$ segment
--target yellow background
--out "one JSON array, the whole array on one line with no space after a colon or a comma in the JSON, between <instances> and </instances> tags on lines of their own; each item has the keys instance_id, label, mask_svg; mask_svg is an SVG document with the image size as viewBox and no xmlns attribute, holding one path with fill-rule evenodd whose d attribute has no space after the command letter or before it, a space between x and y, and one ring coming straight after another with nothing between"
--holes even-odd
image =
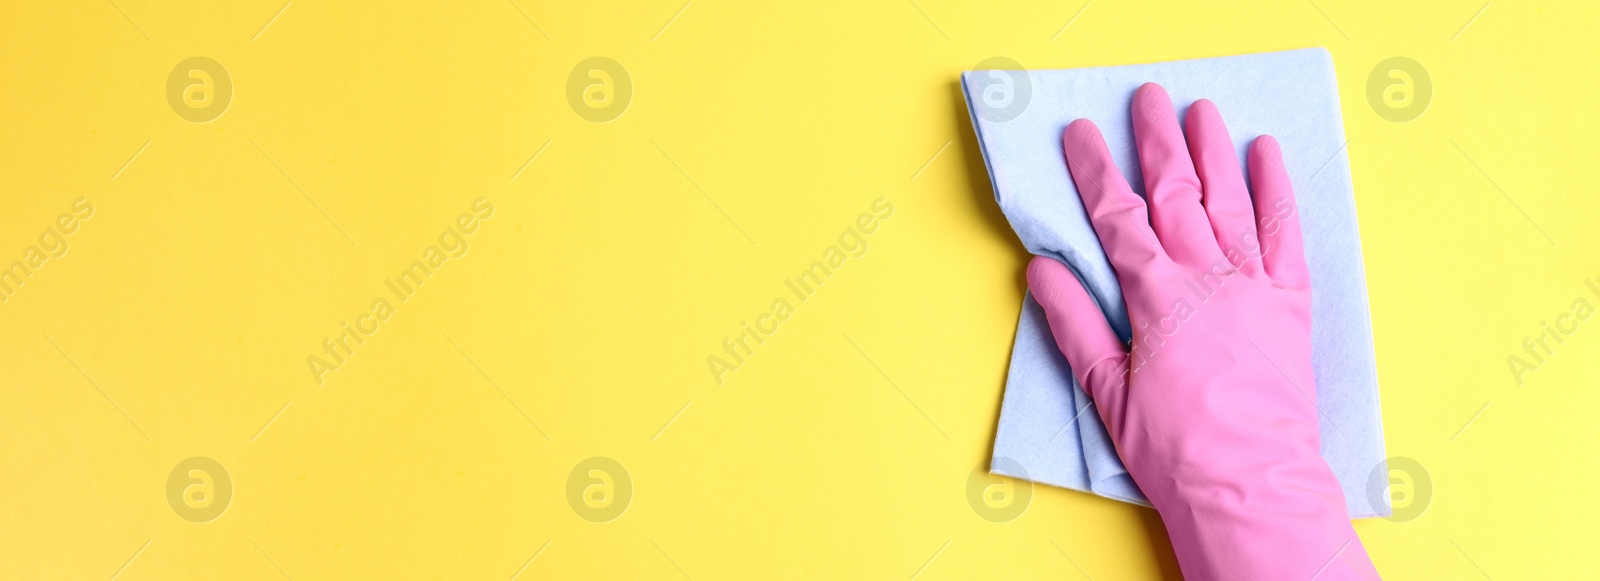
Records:
<instances>
[{"instance_id":1,"label":"yellow background","mask_svg":"<svg viewBox=\"0 0 1600 581\"><path fill-rule=\"evenodd\" d=\"M65 0L0 6L0 263L15 261L75 198L88 197L97 212L0 310L0 577L21 579L732 578L1176 578L1176 566L1153 511L1037 485L1026 513L1003 525L981 519L965 498L969 473L988 458L1023 282L1024 254L996 210L956 84L958 72L996 55L1036 68L1088 67L1325 45L1336 62L1363 237L1390 455L1417 459L1435 486L1430 507L1413 522L1359 521L1357 531L1388 578L1574 578L1597 569L1600 319L1588 321L1519 387L1505 361L1580 296L1600 305L1582 281L1600 275L1594 99L1600 11L1581 2L1168 2L784 2L418 2ZM480 195L496 204L464 258L451 260L321 387L312 380L305 359L386 291L384 286ZM784 286L880 195L896 205L863 259L853 259L719 388L704 360L787 290ZM202 525L181 519L164 498L168 471L193 455L216 459L232 477L234 497L222 517ZM582 120L565 98L566 78L576 63L597 55L621 62L635 86L626 114L605 125ZM1435 86L1430 108L1410 124L1383 121L1364 97L1369 72L1392 55L1422 62ZM635 486L627 512L608 524L583 521L565 498L569 470L595 455L618 460ZM235 89L227 112L207 124L180 119L163 92L175 63L197 55L217 60Z\"/></svg>"}]
</instances>

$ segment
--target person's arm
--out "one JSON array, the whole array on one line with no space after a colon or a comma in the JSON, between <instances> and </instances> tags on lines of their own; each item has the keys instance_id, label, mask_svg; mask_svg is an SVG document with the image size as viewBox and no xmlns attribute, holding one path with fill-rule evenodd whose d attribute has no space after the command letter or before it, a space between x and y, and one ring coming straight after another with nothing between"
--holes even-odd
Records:
<instances>
[{"instance_id":1,"label":"person's arm","mask_svg":"<svg viewBox=\"0 0 1600 581\"><path fill-rule=\"evenodd\" d=\"M1128 471L1162 517L1185 577L1197 580L1314 580L1378 579L1378 575L1352 527L1338 481L1319 453L1318 413L1311 357L1311 291L1293 194L1277 142L1267 135L1256 139L1248 151L1249 188L1217 108L1204 99L1191 105L1182 129L1164 89L1148 83L1135 93L1132 116L1148 203L1132 191L1114 163L1096 126L1082 118L1068 126L1063 135L1064 156L1087 212L1121 284L1133 330L1132 346L1122 342L1074 274L1060 262L1038 256L1028 266L1029 289L1045 310L1056 342L1095 404Z\"/></svg>"}]
</instances>

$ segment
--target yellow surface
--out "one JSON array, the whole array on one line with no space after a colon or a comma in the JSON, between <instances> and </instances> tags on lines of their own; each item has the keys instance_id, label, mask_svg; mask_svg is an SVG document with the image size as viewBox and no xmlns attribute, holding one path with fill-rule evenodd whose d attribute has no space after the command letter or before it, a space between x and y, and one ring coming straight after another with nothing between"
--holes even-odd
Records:
<instances>
[{"instance_id":1,"label":"yellow surface","mask_svg":"<svg viewBox=\"0 0 1600 581\"><path fill-rule=\"evenodd\" d=\"M958 72L997 55L1037 68L1122 64L1325 45L1338 68L1376 332L1389 454L1416 459L1434 486L1428 509L1412 522L1360 521L1367 548L1388 578L1577 578L1597 569L1600 319L1584 323L1519 387L1506 360L1579 298L1600 304L1583 281L1600 276L1594 181L1599 10L1580 2L1292 2L1216 4L867 2L552 2L338 3L319 0L215 2L69 0L0 6L0 263L47 258L0 307L0 577L77 579L608 578L1141 579L1177 576L1154 513L1079 493L1034 486L1026 512L1009 523L988 522L966 500L971 471L988 457L1022 285L1023 253L997 213L956 84ZM881 196L895 210L831 278L718 386L706 361L759 316ZM1365 96L1372 68L1393 55L1421 62L1434 87L1426 113L1403 125L1382 119ZM624 114L603 125L580 117L566 95L569 72L596 55L621 63L633 88ZM176 64L197 55L221 64L234 90L219 118L200 124L181 117L164 90ZM614 459L633 487L624 513L607 523L589 522L568 498L568 474L589 457ZM427 251L480 196L495 210L408 302L384 285ZM222 513L199 496L168 502L169 473L192 456L220 464L233 490ZM306 361L381 298L394 310L319 387ZM81 197L94 211L71 235L40 238Z\"/></svg>"}]
</instances>

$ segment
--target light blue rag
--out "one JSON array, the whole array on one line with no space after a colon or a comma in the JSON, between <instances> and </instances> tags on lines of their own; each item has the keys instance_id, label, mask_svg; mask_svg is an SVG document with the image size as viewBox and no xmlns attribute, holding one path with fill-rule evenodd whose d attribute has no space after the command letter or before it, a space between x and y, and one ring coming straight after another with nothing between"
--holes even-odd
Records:
<instances>
[{"instance_id":1,"label":"light blue rag","mask_svg":"<svg viewBox=\"0 0 1600 581\"><path fill-rule=\"evenodd\" d=\"M1163 85L1181 111L1200 97L1217 103L1242 161L1247 145L1258 135L1271 134L1279 140L1296 197L1313 288L1313 360L1320 420L1321 452L1341 483L1351 517L1388 516L1387 494L1374 494L1369 485L1380 470L1387 485L1375 359L1359 235L1334 69L1328 52L1318 48L1142 65L1061 70L1011 71L971 71L963 74L963 88L999 206L1029 252L1062 260L1076 273L1125 341L1131 336L1120 288L1086 215L1063 160L1061 132L1075 118L1087 118L1098 124L1114 157L1135 192L1144 195L1130 119L1131 95L1145 81ZM1025 295L992 455L1015 462L991 462L992 473L1078 490L1133 503L1149 505L1118 459L1102 422L1054 342L1040 304Z\"/></svg>"}]
</instances>

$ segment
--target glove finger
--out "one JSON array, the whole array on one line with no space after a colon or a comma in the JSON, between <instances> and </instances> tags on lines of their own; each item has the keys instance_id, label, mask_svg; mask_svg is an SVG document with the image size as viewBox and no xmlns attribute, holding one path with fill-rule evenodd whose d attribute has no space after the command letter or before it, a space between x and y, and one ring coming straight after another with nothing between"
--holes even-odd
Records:
<instances>
[{"instance_id":1,"label":"glove finger","mask_svg":"<svg viewBox=\"0 0 1600 581\"><path fill-rule=\"evenodd\" d=\"M1137 275L1147 270L1154 261L1165 258L1165 254L1149 224L1145 201L1133 192L1116 166L1097 127L1085 118L1070 123L1063 133L1063 149L1069 170L1096 233L1107 256L1125 287Z\"/></svg>"},{"instance_id":2,"label":"glove finger","mask_svg":"<svg viewBox=\"0 0 1600 581\"><path fill-rule=\"evenodd\" d=\"M1218 109L1211 101L1202 99L1193 103L1187 111L1186 130L1191 155L1203 186L1203 205L1218 244L1226 258L1245 275L1255 278L1264 277L1251 200L1232 141Z\"/></svg>"},{"instance_id":3,"label":"glove finger","mask_svg":"<svg viewBox=\"0 0 1600 581\"><path fill-rule=\"evenodd\" d=\"M1069 363L1076 378L1103 411L1120 408L1120 397L1126 384L1127 348L1116 335L1098 304L1092 299L1074 274L1062 263L1047 257L1034 257L1028 267L1027 275L1030 292L1044 309L1056 344Z\"/></svg>"},{"instance_id":4,"label":"glove finger","mask_svg":"<svg viewBox=\"0 0 1600 581\"><path fill-rule=\"evenodd\" d=\"M1249 149L1248 162L1255 201L1254 205L1257 227L1261 240L1264 270L1270 279L1285 288L1310 289L1310 281L1296 203L1279 145L1273 137L1264 135L1254 141Z\"/></svg>"},{"instance_id":5,"label":"glove finger","mask_svg":"<svg viewBox=\"0 0 1600 581\"><path fill-rule=\"evenodd\" d=\"M1191 159L1170 98L1160 84L1146 83L1137 89L1134 95L1132 109L1133 129L1154 230L1167 254L1176 262L1191 266L1202 266L1222 258L1201 203L1201 183Z\"/></svg>"}]
</instances>

